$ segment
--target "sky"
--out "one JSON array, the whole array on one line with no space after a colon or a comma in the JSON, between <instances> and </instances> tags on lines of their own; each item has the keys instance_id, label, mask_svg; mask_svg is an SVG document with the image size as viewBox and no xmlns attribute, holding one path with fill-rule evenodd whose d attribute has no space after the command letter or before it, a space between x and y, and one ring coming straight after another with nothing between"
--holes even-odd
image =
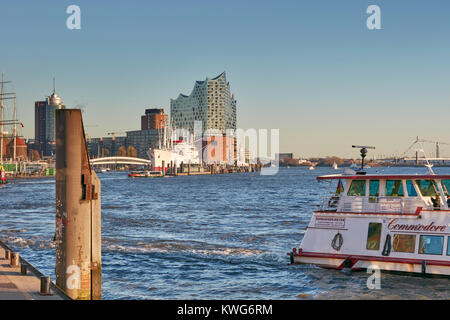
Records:
<instances>
[{"instance_id":1,"label":"sky","mask_svg":"<svg viewBox=\"0 0 450 320\"><path fill-rule=\"evenodd\" d=\"M359 152L351 148L352 144L377 146L372 153L378 156L402 154L417 136L433 141L449 142L450 100L450 3L446 1L316 0L312 1L290 0L269 1L263 0L169 0L162 1L136 0L10 1L0 0L0 28L2 32L0 50L0 69L12 83L7 85L8 91L18 92L18 116L24 125L22 133L25 138L34 138L34 101L42 100L52 92L52 78L56 77L56 90L68 108L82 107L87 134L94 137L105 136L109 133L140 129L140 117L148 107L162 107L169 113L170 103L179 93L190 94L196 81L214 77L225 71L237 104L237 127L245 129L280 129L280 152L293 152L296 157L328 156L358 157ZM81 30L70 30L66 27L67 7L74 4L81 8ZM366 25L368 5L379 5L381 12L381 30L369 30ZM450 146L442 145L441 155L450 156Z\"/></svg>"}]
</instances>

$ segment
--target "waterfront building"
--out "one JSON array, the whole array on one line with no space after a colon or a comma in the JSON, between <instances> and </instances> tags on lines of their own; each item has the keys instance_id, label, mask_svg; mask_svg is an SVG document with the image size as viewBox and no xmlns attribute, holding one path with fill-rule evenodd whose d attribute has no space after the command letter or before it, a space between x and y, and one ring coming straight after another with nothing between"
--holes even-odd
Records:
<instances>
[{"instance_id":1,"label":"waterfront building","mask_svg":"<svg viewBox=\"0 0 450 320\"><path fill-rule=\"evenodd\" d=\"M140 158L148 159L148 155L147 152L149 148L153 148L157 147L161 134L161 130L153 129L143 130L130 131L126 132L127 136L126 138L128 146L133 146L136 150L137 157Z\"/></svg>"},{"instance_id":2,"label":"waterfront building","mask_svg":"<svg viewBox=\"0 0 450 320\"><path fill-rule=\"evenodd\" d=\"M47 97L47 99L43 101L35 101L35 146L41 155L45 156L49 156L54 155L56 149L55 140L55 109L64 109L65 107L62 103L61 98L53 91L51 95Z\"/></svg>"},{"instance_id":3,"label":"waterfront building","mask_svg":"<svg viewBox=\"0 0 450 320\"><path fill-rule=\"evenodd\" d=\"M290 160L292 160L294 157L293 153L277 153L276 155L276 159L279 161Z\"/></svg>"},{"instance_id":4,"label":"waterfront building","mask_svg":"<svg viewBox=\"0 0 450 320\"><path fill-rule=\"evenodd\" d=\"M164 113L164 109L160 108L153 108L151 109L147 109L146 108L145 113L146 114L141 117L141 130L143 130L164 129L167 125L168 120L168 116Z\"/></svg>"},{"instance_id":5,"label":"waterfront building","mask_svg":"<svg viewBox=\"0 0 450 320\"><path fill-rule=\"evenodd\" d=\"M114 137L91 138L87 138L87 146L89 154L91 158L103 157L116 156L118 151L121 146L127 148L127 137L123 136L116 136Z\"/></svg>"},{"instance_id":6,"label":"waterfront building","mask_svg":"<svg viewBox=\"0 0 450 320\"><path fill-rule=\"evenodd\" d=\"M194 121L201 121L203 131L211 129L218 129L222 134L226 134L227 129L236 129L236 101L230 90L230 85L227 81L225 71L221 74L213 79L206 78L204 81L196 81L193 90L189 96L181 94L175 99L171 99L170 104L171 123L176 128L181 128L188 129L192 134L194 131Z\"/></svg>"},{"instance_id":7,"label":"waterfront building","mask_svg":"<svg viewBox=\"0 0 450 320\"><path fill-rule=\"evenodd\" d=\"M22 139L18 137L15 138L17 139L11 138L10 137L9 141L6 146L6 158L13 159L14 157L14 141L15 143L15 151L16 159L21 160L26 160L27 158L27 145L25 141L25 139Z\"/></svg>"}]
</instances>

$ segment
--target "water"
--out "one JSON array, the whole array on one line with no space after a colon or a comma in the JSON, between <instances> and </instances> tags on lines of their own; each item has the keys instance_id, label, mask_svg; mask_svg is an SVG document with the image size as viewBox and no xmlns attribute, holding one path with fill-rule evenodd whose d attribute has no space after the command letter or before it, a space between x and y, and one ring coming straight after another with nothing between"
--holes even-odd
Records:
<instances>
[{"instance_id":1,"label":"water","mask_svg":"<svg viewBox=\"0 0 450 320\"><path fill-rule=\"evenodd\" d=\"M363 272L349 273L302 265L289 266L289 257L285 254L299 245L312 212L321 199L319 183L315 179L318 175L336 173L332 168L318 168L311 172L306 168L281 169L276 176L261 176L255 172L225 175L180 177L160 179L129 179L126 173L111 173L99 174L102 184L102 225L103 299L406 299L446 299L450 298L449 279L426 278L381 274L381 290L368 290L366 283L369 275ZM52 240L55 228L55 187L53 179L16 180L0 188L0 240L5 241L42 272L54 278L55 248ZM423 168L394 168L384 172L423 173ZM450 173L450 168L437 168L436 173Z\"/></svg>"}]
</instances>

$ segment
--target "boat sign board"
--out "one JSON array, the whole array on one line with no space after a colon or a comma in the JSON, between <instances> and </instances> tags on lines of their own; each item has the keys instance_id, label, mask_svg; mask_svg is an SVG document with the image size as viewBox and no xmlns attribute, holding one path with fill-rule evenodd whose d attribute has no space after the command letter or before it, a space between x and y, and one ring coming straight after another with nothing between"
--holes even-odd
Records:
<instances>
[{"instance_id":1,"label":"boat sign board","mask_svg":"<svg viewBox=\"0 0 450 320\"><path fill-rule=\"evenodd\" d=\"M320 216L315 218L315 227L320 228L329 228L338 229L345 228L345 218L331 217L320 217Z\"/></svg>"}]
</instances>

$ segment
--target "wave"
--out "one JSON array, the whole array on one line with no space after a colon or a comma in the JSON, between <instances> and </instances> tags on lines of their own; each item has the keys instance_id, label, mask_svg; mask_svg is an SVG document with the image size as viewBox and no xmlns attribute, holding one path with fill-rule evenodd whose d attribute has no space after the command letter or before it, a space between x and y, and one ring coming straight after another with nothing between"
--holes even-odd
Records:
<instances>
[{"instance_id":1,"label":"wave","mask_svg":"<svg viewBox=\"0 0 450 320\"><path fill-rule=\"evenodd\" d=\"M111 243L104 239L103 244L105 250L113 251L130 252L151 253L149 252L162 253L189 253L197 255L208 255L231 256L252 256L264 254L264 251L256 249L233 247L229 247L204 243L205 242L177 241L157 241L150 243L145 243L141 241L131 245Z\"/></svg>"}]
</instances>

